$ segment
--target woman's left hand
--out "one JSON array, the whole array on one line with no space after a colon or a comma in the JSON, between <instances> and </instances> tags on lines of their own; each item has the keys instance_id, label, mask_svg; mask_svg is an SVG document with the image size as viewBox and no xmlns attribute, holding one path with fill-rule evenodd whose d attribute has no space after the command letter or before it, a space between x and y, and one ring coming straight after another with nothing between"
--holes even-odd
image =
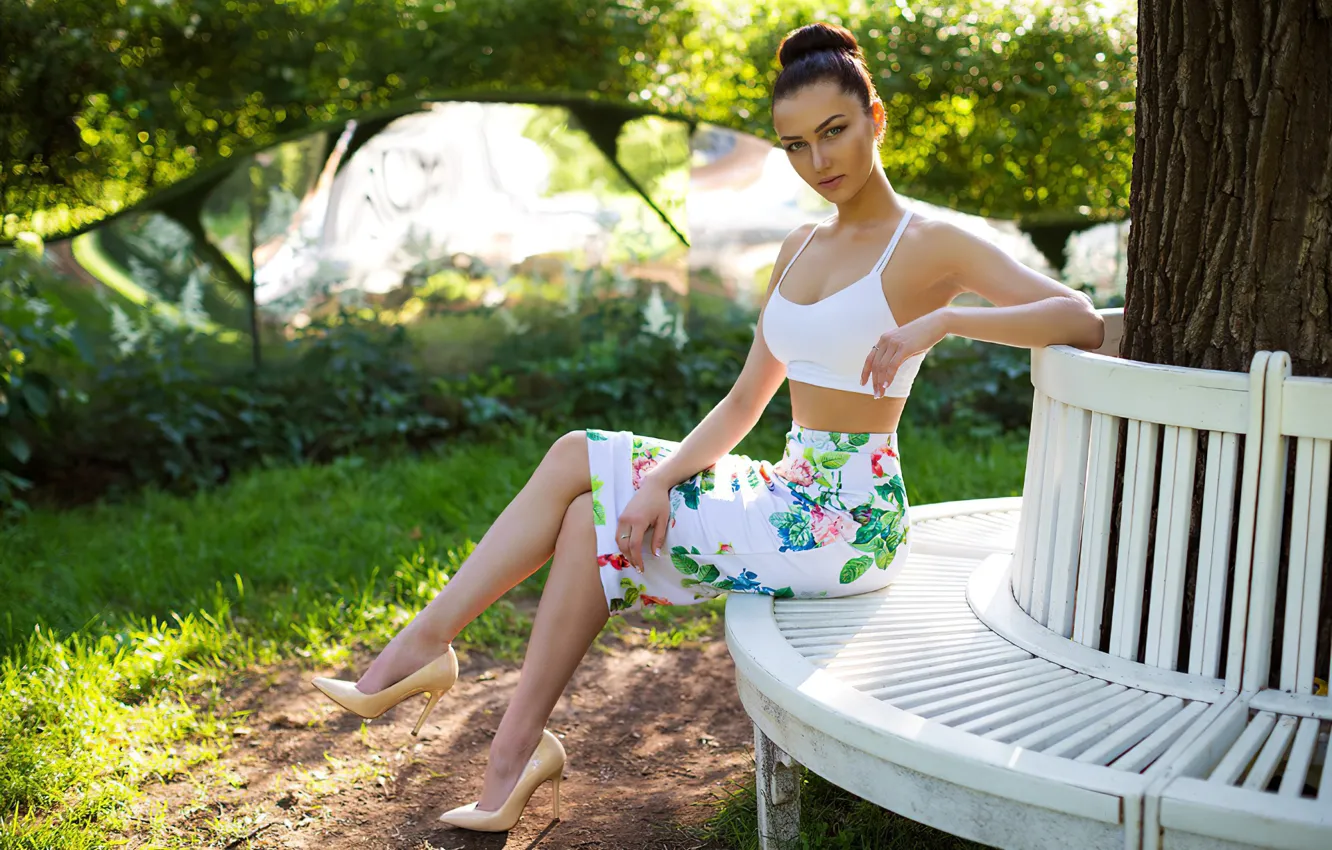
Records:
<instances>
[{"instance_id":1,"label":"woman's left hand","mask_svg":"<svg viewBox=\"0 0 1332 850\"><path fill-rule=\"evenodd\" d=\"M862 387L870 378L874 397L878 399L892 382L904 361L919 353L927 351L946 336L946 307L927 314L881 335L867 356L860 380Z\"/></svg>"}]
</instances>

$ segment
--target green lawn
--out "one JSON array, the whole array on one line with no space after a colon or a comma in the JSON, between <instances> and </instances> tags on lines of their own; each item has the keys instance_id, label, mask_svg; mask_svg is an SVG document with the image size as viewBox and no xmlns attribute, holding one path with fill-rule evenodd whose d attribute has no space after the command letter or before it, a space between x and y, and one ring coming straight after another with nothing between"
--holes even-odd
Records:
<instances>
[{"instance_id":1,"label":"green lawn","mask_svg":"<svg viewBox=\"0 0 1332 850\"><path fill-rule=\"evenodd\" d=\"M0 848L92 848L126 825L124 819L141 783L214 757L226 746L229 723L221 689L241 671L295 657L321 667L336 666L357 646L378 646L440 589L539 461L555 434L528 432L484 445L451 445L427 456L343 459L327 466L252 470L218 490L187 497L148 492L122 502L63 512L39 511L0 533L0 754ZM982 444L942 433L903 431L901 448L912 502L1017 494L1021 484L1025 437ZM529 622L506 598L467 628L458 641L503 658L520 659ZM737 846L753 846L752 788L720 812L717 829ZM765 420L736 450L774 459L780 454L784 424ZM701 611L698 607L661 612L660 644L669 646ZM543 568L518 593L536 593L545 579ZM840 820L825 811L820 829ZM853 812L856 801L842 797L842 809ZM831 840L810 846L856 847ZM684 435L643 429L674 440Z\"/></svg>"}]
</instances>

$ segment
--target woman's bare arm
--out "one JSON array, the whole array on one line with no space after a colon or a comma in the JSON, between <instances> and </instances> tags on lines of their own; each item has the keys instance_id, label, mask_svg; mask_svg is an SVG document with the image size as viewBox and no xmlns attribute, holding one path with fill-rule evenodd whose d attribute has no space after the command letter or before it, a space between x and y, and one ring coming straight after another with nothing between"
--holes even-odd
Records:
<instances>
[{"instance_id":1,"label":"woman's bare arm","mask_svg":"<svg viewBox=\"0 0 1332 850\"><path fill-rule=\"evenodd\" d=\"M813 225L801 225L788 236L778 254L760 313L753 342L742 371L732 389L690 432L676 451L644 476L643 483L668 489L714 464L740 442L755 425L786 377L785 367L770 352L763 337L763 315L776 281Z\"/></svg>"}]
</instances>

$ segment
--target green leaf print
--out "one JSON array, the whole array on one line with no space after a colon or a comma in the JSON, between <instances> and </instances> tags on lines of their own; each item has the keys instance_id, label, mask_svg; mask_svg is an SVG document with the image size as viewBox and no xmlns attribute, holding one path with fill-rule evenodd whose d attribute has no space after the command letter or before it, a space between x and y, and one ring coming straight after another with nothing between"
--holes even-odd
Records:
<instances>
[{"instance_id":1,"label":"green leaf print","mask_svg":"<svg viewBox=\"0 0 1332 850\"><path fill-rule=\"evenodd\" d=\"M839 583L844 584L848 584L853 582L864 574L870 567L872 560L869 556L859 556L848 561L844 566L839 577Z\"/></svg>"},{"instance_id":2,"label":"green leaf print","mask_svg":"<svg viewBox=\"0 0 1332 850\"><path fill-rule=\"evenodd\" d=\"M590 429L585 432L588 439L592 441L605 441L609 439L605 434L599 431Z\"/></svg>"},{"instance_id":3,"label":"green leaf print","mask_svg":"<svg viewBox=\"0 0 1332 850\"><path fill-rule=\"evenodd\" d=\"M823 487L832 489L833 485L828 476L824 475L820 475L815 482Z\"/></svg>"},{"instance_id":4,"label":"green leaf print","mask_svg":"<svg viewBox=\"0 0 1332 850\"><path fill-rule=\"evenodd\" d=\"M671 551L671 560L676 569L683 574L692 576L698 574L700 570L700 565L690 557L688 551L682 546L674 546Z\"/></svg>"},{"instance_id":5,"label":"green leaf print","mask_svg":"<svg viewBox=\"0 0 1332 850\"><path fill-rule=\"evenodd\" d=\"M758 474L752 467L748 469L747 476L747 481L750 487L756 489L760 487L761 485L760 479Z\"/></svg>"},{"instance_id":6,"label":"green leaf print","mask_svg":"<svg viewBox=\"0 0 1332 850\"><path fill-rule=\"evenodd\" d=\"M775 590L772 595L775 598L794 598L794 592L789 586L781 588Z\"/></svg>"},{"instance_id":7,"label":"green leaf print","mask_svg":"<svg viewBox=\"0 0 1332 850\"><path fill-rule=\"evenodd\" d=\"M698 476L694 476L678 485L675 489L683 496L686 506L693 510L698 510L700 494L698 484Z\"/></svg>"},{"instance_id":8,"label":"green leaf print","mask_svg":"<svg viewBox=\"0 0 1332 850\"><path fill-rule=\"evenodd\" d=\"M836 469L844 466L851 456L848 452L824 452L819 455L818 463L824 469Z\"/></svg>"},{"instance_id":9,"label":"green leaf print","mask_svg":"<svg viewBox=\"0 0 1332 850\"><path fill-rule=\"evenodd\" d=\"M851 446L860 447L867 445L869 441L869 435L866 433L857 433L849 435L848 439Z\"/></svg>"},{"instance_id":10,"label":"green leaf print","mask_svg":"<svg viewBox=\"0 0 1332 850\"><path fill-rule=\"evenodd\" d=\"M698 565L698 577L704 582L710 583L714 582L720 577L721 573L715 566L708 564Z\"/></svg>"},{"instance_id":11,"label":"green leaf print","mask_svg":"<svg viewBox=\"0 0 1332 850\"><path fill-rule=\"evenodd\" d=\"M701 493L706 493L715 489L716 471L715 466L711 466L702 471L699 476L699 485Z\"/></svg>"},{"instance_id":12,"label":"green leaf print","mask_svg":"<svg viewBox=\"0 0 1332 850\"><path fill-rule=\"evenodd\" d=\"M602 487L604 483L598 476L592 475L590 481L593 500L593 505L594 525L602 526L607 524L607 518L605 509L598 497L598 492Z\"/></svg>"},{"instance_id":13,"label":"green leaf print","mask_svg":"<svg viewBox=\"0 0 1332 850\"><path fill-rule=\"evenodd\" d=\"M866 544L878 539L885 529L877 517L873 517L871 520L860 526L854 541L855 544Z\"/></svg>"},{"instance_id":14,"label":"green leaf print","mask_svg":"<svg viewBox=\"0 0 1332 850\"><path fill-rule=\"evenodd\" d=\"M903 480L900 475L894 475L884 484L875 486L876 491L884 500L891 501L895 501L896 505L900 507L906 504L906 493Z\"/></svg>"},{"instance_id":15,"label":"green leaf print","mask_svg":"<svg viewBox=\"0 0 1332 850\"><path fill-rule=\"evenodd\" d=\"M835 445L839 443L842 436L840 432L830 432L830 439Z\"/></svg>"},{"instance_id":16,"label":"green leaf print","mask_svg":"<svg viewBox=\"0 0 1332 850\"><path fill-rule=\"evenodd\" d=\"M874 555L874 563L879 569L886 570L891 564L895 558L896 546L884 545L878 548Z\"/></svg>"}]
</instances>

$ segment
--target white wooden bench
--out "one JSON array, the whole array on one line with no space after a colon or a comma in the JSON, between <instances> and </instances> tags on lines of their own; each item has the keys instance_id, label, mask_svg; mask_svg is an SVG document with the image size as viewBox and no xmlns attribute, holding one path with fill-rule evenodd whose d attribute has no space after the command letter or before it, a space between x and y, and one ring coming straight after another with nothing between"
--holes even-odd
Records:
<instances>
[{"instance_id":1,"label":"white wooden bench","mask_svg":"<svg viewBox=\"0 0 1332 850\"><path fill-rule=\"evenodd\" d=\"M1327 747L1308 718L1332 719L1325 699L1257 690L1253 683L1266 680L1262 626L1271 629L1284 484L1276 479L1280 422L1306 441L1308 458L1295 477L1311 494L1306 533L1313 528L1328 490L1327 424L1308 410L1332 410L1325 395L1301 403L1293 420L1272 406L1280 371L1260 352L1248 375L1146 366L1060 347L1033 352L1033 426L1023 498L913 507L913 555L901 578L884 591L836 600L782 600L735 593L727 601L726 628L742 702L754 722L760 826L765 848L794 846L798 824L797 764L882 807L966 838L1011 848L1214 846L1218 830L1231 837L1284 829L1281 847L1332 847L1332 798L1296 800L1299 816L1279 817L1276 793L1243 788L1248 761L1249 750L1268 742L1259 759L1278 760L1293 735L1292 766L1317 761ZM1288 623L1283 648L1294 640L1306 652L1323 611L1303 605L1317 589L1312 566L1286 588L1306 614ZM1250 825L1248 834L1220 826L1216 809ZM1118 346L1118 315L1110 314L1107 350ZM1242 804L1213 795L1224 784Z\"/></svg>"}]
</instances>

